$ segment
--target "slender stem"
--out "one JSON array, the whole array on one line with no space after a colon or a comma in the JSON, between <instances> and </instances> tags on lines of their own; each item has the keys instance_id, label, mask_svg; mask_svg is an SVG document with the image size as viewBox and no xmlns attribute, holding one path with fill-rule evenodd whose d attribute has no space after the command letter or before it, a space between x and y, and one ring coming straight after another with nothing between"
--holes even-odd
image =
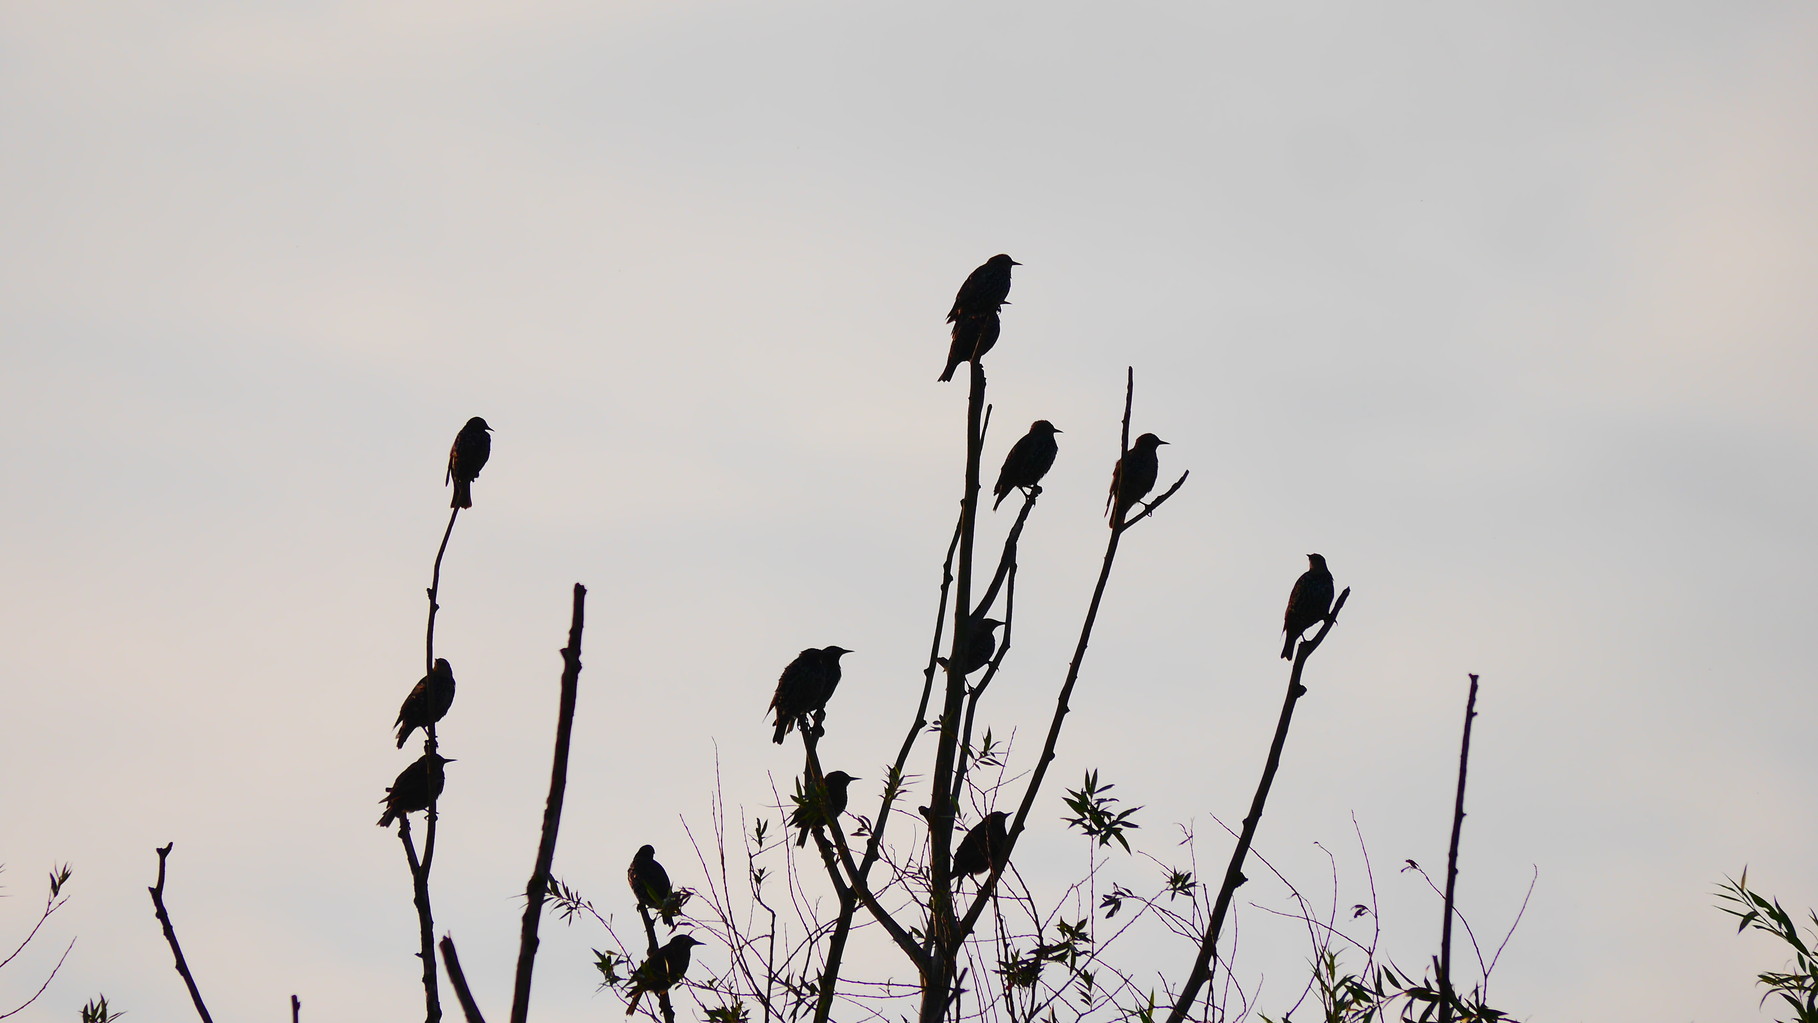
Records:
<instances>
[{"instance_id":1,"label":"slender stem","mask_svg":"<svg viewBox=\"0 0 1818 1023\"><path fill-rule=\"evenodd\" d=\"M195 1008L203 1023L212 1023L212 1018L205 1004L181 949L172 923L165 906L163 897L166 875L166 861L175 843L169 843L156 850L158 857L158 870L155 885L148 889L155 909L155 913L174 956L175 968L184 981Z\"/></svg>"},{"instance_id":2,"label":"slender stem","mask_svg":"<svg viewBox=\"0 0 1818 1023\"><path fill-rule=\"evenodd\" d=\"M1465 815L1464 806L1471 734L1479 685L1479 675L1471 674L1463 731L1455 805L1448 853L1447 876L1444 898L1444 915L1438 977L1442 998L1439 1014L1439 1023L1450 1023L1456 998L1451 979L1451 947L1460 838Z\"/></svg>"},{"instance_id":3,"label":"slender stem","mask_svg":"<svg viewBox=\"0 0 1818 1023\"><path fill-rule=\"evenodd\" d=\"M291 997L292 1019L293 1023L300 1023L300 1000L298 996L294 994Z\"/></svg>"},{"instance_id":4,"label":"slender stem","mask_svg":"<svg viewBox=\"0 0 1818 1023\"><path fill-rule=\"evenodd\" d=\"M1283 706L1260 781L1231 857L1193 967L1167 1018L1167 1023L1182 1023L1201 990L1211 977L1216 946L1236 889L1248 879L1242 873L1245 860L1252 844L1279 764L1297 700L1307 691L1300 682L1306 662L1331 630L1350 593L1348 586L1338 597L1323 625L1313 638L1300 644L1294 660Z\"/></svg>"},{"instance_id":5,"label":"slender stem","mask_svg":"<svg viewBox=\"0 0 1818 1023\"><path fill-rule=\"evenodd\" d=\"M961 529L954 605L952 642L949 649L945 696L933 776L934 789L928 815L930 834L930 888L928 937L934 953L928 965L943 966L933 977L924 969L924 984L938 989L924 990L922 1018L925 1023L940 1019L947 1000L946 984L958 947L953 930L951 851L955 813L954 770L966 681L959 670L970 641L973 625L971 599L981 451L981 417L987 380L976 359L970 365L970 391L967 409L964 487L962 492Z\"/></svg>"},{"instance_id":6,"label":"slender stem","mask_svg":"<svg viewBox=\"0 0 1818 1023\"><path fill-rule=\"evenodd\" d=\"M12 1010L0 1014L0 1021L18 1014L36 1002L48 988L60 971L77 939L72 938L64 950L59 959L34 994Z\"/></svg>"},{"instance_id":7,"label":"slender stem","mask_svg":"<svg viewBox=\"0 0 1818 1023\"><path fill-rule=\"evenodd\" d=\"M434 636L436 616L439 609L438 598L440 573L443 560L460 507L452 510L434 562L431 585L427 591L429 604L428 619L426 634L426 673L432 672L434 667Z\"/></svg>"},{"instance_id":8,"label":"slender stem","mask_svg":"<svg viewBox=\"0 0 1818 1023\"><path fill-rule=\"evenodd\" d=\"M445 935L440 941L439 946L448 977L464 1015L467 1023L485 1023L483 1016L472 994L461 966L455 946L450 935Z\"/></svg>"},{"instance_id":9,"label":"slender stem","mask_svg":"<svg viewBox=\"0 0 1818 1023\"><path fill-rule=\"evenodd\" d=\"M647 962L655 962L660 948L657 938L654 918L640 898L636 905L647 939ZM657 993L660 1012L665 1023L674 1023L674 1014L667 988L657 988Z\"/></svg>"},{"instance_id":10,"label":"slender stem","mask_svg":"<svg viewBox=\"0 0 1818 1023\"><path fill-rule=\"evenodd\" d=\"M435 965L434 925L428 886L428 872L423 863L419 862L411 835L408 815L399 817L399 834L413 882L413 902L418 914L420 950L418 954L422 963L427 1023L438 1023L442 1015ZM429 818L433 821L433 807Z\"/></svg>"},{"instance_id":11,"label":"slender stem","mask_svg":"<svg viewBox=\"0 0 1818 1023\"><path fill-rule=\"evenodd\" d=\"M538 933L542 905L546 896L565 794L569 753L581 662L581 644L584 625L585 587L578 583L573 588L572 613L567 645L561 652L564 663L551 779L536 862L526 888L526 904L523 918L510 1023L525 1023L528 1017L530 992L535 957L539 942Z\"/></svg>"},{"instance_id":12,"label":"slender stem","mask_svg":"<svg viewBox=\"0 0 1818 1023\"><path fill-rule=\"evenodd\" d=\"M1000 642L979 683L971 689L967 696L963 729L958 750L958 764L956 768L955 790L957 797L963 798L969 766L976 758L972 752L972 742L977 708L985 692L997 674L1003 660L1011 646L1014 622L1015 568L1013 564L1007 574L1006 607Z\"/></svg>"}]
</instances>

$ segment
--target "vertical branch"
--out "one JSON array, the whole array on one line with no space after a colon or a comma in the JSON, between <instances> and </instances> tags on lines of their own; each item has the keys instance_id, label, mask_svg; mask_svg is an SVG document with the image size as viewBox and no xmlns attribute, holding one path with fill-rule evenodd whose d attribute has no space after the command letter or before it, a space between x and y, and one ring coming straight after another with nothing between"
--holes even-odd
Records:
<instances>
[{"instance_id":1,"label":"vertical branch","mask_svg":"<svg viewBox=\"0 0 1818 1023\"><path fill-rule=\"evenodd\" d=\"M1202 989L1211 977L1216 946L1236 889L1247 880L1242 871L1258 827L1273 780L1278 768L1297 700L1307 692L1301 681L1305 663L1331 630L1350 593L1348 586L1338 597L1323 625L1313 638L1300 643L1292 668L1285 699L1260 781L1231 857L1193 967L1167 1018L1167 1023L1182 1023Z\"/></svg>"},{"instance_id":2,"label":"vertical branch","mask_svg":"<svg viewBox=\"0 0 1818 1023\"><path fill-rule=\"evenodd\" d=\"M298 996L294 994L291 997L292 1023L300 1023L300 1000Z\"/></svg>"},{"instance_id":3,"label":"vertical branch","mask_svg":"<svg viewBox=\"0 0 1818 1023\"><path fill-rule=\"evenodd\" d=\"M647 938L647 962L656 962L660 949L656 934L654 918L640 897L635 904ZM666 1023L675 1023L673 1008L667 988L658 988L656 993L662 1018Z\"/></svg>"},{"instance_id":4,"label":"vertical branch","mask_svg":"<svg viewBox=\"0 0 1818 1023\"><path fill-rule=\"evenodd\" d=\"M204 1002L181 949L173 926L163 901L163 893L166 875L166 861L175 843L168 843L163 847L157 848L158 870L155 886L148 888L155 910L155 914L162 927L163 933L173 953L176 970L184 981L195 1008L203 1023L212 1023L212 1018Z\"/></svg>"},{"instance_id":5,"label":"vertical branch","mask_svg":"<svg viewBox=\"0 0 1818 1023\"><path fill-rule=\"evenodd\" d=\"M1471 734L1479 685L1479 675L1471 674L1463 731L1455 804L1448 854L1441 950L1438 971L1438 980L1442 999L1439 1012L1439 1023L1451 1023L1456 998L1451 979L1451 945L1455 903L1454 898L1458 869L1457 865L1462 826L1465 814L1464 805Z\"/></svg>"},{"instance_id":6,"label":"vertical branch","mask_svg":"<svg viewBox=\"0 0 1818 1023\"><path fill-rule=\"evenodd\" d=\"M440 941L439 946L448 976L467 1023L485 1023L484 1019L469 987L463 971L451 936L445 935Z\"/></svg>"},{"instance_id":7,"label":"vertical branch","mask_svg":"<svg viewBox=\"0 0 1818 1023\"><path fill-rule=\"evenodd\" d=\"M972 360L970 367L970 390L967 413L964 487L962 497L960 543L953 614L954 625L933 778L934 789L929 810L930 862L929 938L936 954L928 958L933 975L924 970L923 1020L939 1019L945 1007L947 982L954 951L951 851L955 806L953 787L956 749L966 680L958 671L969 643L973 625L971 596L982 440L980 428L986 381L979 359Z\"/></svg>"},{"instance_id":8,"label":"vertical branch","mask_svg":"<svg viewBox=\"0 0 1818 1023\"><path fill-rule=\"evenodd\" d=\"M431 584L427 592L429 601L428 620L426 632L426 674L434 670L434 636L436 615L439 609L438 599L440 571L454 525L461 508L456 507L452 511L434 562Z\"/></svg>"},{"instance_id":9,"label":"vertical branch","mask_svg":"<svg viewBox=\"0 0 1818 1023\"><path fill-rule=\"evenodd\" d=\"M584 615L585 587L578 583L574 585L571 622L567 645L561 652L564 663L551 781L544 815L541 839L533 872L528 882L510 1019L512 1023L526 1023L535 954L539 943L537 932L551 869L565 793L571 734L577 694Z\"/></svg>"},{"instance_id":10,"label":"vertical branch","mask_svg":"<svg viewBox=\"0 0 1818 1023\"><path fill-rule=\"evenodd\" d=\"M433 920L428 885L428 872L425 865L419 861L410 834L408 814L398 817L399 834L413 882L413 902L418 914L420 948L419 957L422 962L426 1004L426 1023L438 1023L442 1015L435 966L435 947L433 933ZM434 812L432 803L429 819L433 822Z\"/></svg>"}]
</instances>

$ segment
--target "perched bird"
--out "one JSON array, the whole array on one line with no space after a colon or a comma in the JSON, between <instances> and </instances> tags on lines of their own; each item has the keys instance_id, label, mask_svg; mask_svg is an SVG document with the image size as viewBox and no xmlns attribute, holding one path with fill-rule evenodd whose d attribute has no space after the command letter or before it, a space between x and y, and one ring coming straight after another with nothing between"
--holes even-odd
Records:
<instances>
[{"instance_id":1,"label":"perched bird","mask_svg":"<svg viewBox=\"0 0 1818 1023\"><path fill-rule=\"evenodd\" d=\"M426 753L400 773L381 801L386 808L377 825L385 828L394 820L401 819L409 813L428 809L443 791L445 780L444 764L455 761L435 753Z\"/></svg>"},{"instance_id":2,"label":"perched bird","mask_svg":"<svg viewBox=\"0 0 1818 1023\"><path fill-rule=\"evenodd\" d=\"M967 646L957 666L962 676L968 675L989 663L996 651L997 641L994 631L1005 623L994 619L984 618L974 623L968 637ZM940 660L944 667L948 662L944 658Z\"/></svg>"},{"instance_id":3,"label":"perched bird","mask_svg":"<svg viewBox=\"0 0 1818 1023\"><path fill-rule=\"evenodd\" d=\"M958 365L970 361L974 361L991 350L999 338L1001 327L999 314L994 311L980 314L968 314L960 317L953 325L951 333L951 344L947 362L942 374L937 378L940 383L950 381Z\"/></svg>"},{"instance_id":4,"label":"perched bird","mask_svg":"<svg viewBox=\"0 0 1818 1023\"><path fill-rule=\"evenodd\" d=\"M1115 467L1106 508L1115 523L1122 522L1131 508L1150 492L1155 484L1158 473L1157 447L1168 443L1152 433L1143 433Z\"/></svg>"},{"instance_id":5,"label":"perched bird","mask_svg":"<svg viewBox=\"0 0 1818 1023\"><path fill-rule=\"evenodd\" d=\"M395 725L398 729L397 746L401 749L410 733L419 727L427 733L430 726L440 721L450 709L455 693L456 683L447 659L437 658L430 673L414 686L401 706Z\"/></svg>"},{"instance_id":6,"label":"perched bird","mask_svg":"<svg viewBox=\"0 0 1818 1023\"><path fill-rule=\"evenodd\" d=\"M953 324L966 316L997 312L1005 302L1011 285L1011 267L1021 264L1005 254L998 254L989 259L970 274L959 290L946 321Z\"/></svg>"},{"instance_id":7,"label":"perched bird","mask_svg":"<svg viewBox=\"0 0 1818 1023\"><path fill-rule=\"evenodd\" d=\"M477 416L470 419L459 432L451 448L445 483L453 483L454 491L451 508L472 508L471 485L489 458L491 445L490 428L483 418Z\"/></svg>"},{"instance_id":8,"label":"perched bird","mask_svg":"<svg viewBox=\"0 0 1818 1023\"><path fill-rule=\"evenodd\" d=\"M627 879L639 907L654 910L661 914L665 926L673 926L673 913L666 909L673 891L671 882L665 869L654 857L654 846L646 844L639 848L627 871Z\"/></svg>"},{"instance_id":9,"label":"perched bird","mask_svg":"<svg viewBox=\"0 0 1818 1023\"><path fill-rule=\"evenodd\" d=\"M955 877L972 875L1003 866L1008 857L1007 813L998 811L989 814L968 832L953 855L951 873Z\"/></svg>"},{"instance_id":10,"label":"perched bird","mask_svg":"<svg viewBox=\"0 0 1818 1023\"><path fill-rule=\"evenodd\" d=\"M825 813L819 800L811 792L793 809L790 824L800 830L796 845L804 846L811 830L817 829L844 813L848 803L848 787L852 781L859 780L842 771L835 771L825 774Z\"/></svg>"},{"instance_id":11,"label":"perched bird","mask_svg":"<svg viewBox=\"0 0 1818 1023\"><path fill-rule=\"evenodd\" d=\"M1026 490L1035 487L1053 465L1058 449L1054 434L1062 432L1047 420L1037 420L1031 426L1028 432L1014 443L1008 452L993 490L995 498L993 511L999 506L1012 489L1020 488Z\"/></svg>"},{"instance_id":12,"label":"perched bird","mask_svg":"<svg viewBox=\"0 0 1818 1023\"><path fill-rule=\"evenodd\" d=\"M1334 581L1321 554L1308 554L1309 568L1297 580L1291 592L1284 616L1285 643L1281 655L1282 659L1292 659L1296 642L1308 627L1324 621L1330 613L1334 595Z\"/></svg>"},{"instance_id":13,"label":"perched bird","mask_svg":"<svg viewBox=\"0 0 1818 1023\"><path fill-rule=\"evenodd\" d=\"M836 646L804 649L781 673L770 707L776 712L774 742L781 745L787 733L810 714L823 710L841 678L839 657L852 651Z\"/></svg>"},{"instance_id":14,"label":"perched bird","mask_svg":"<svg viewBox=\"0 0 1818 1023\"><path fill-rule=\"evenodd\" d=\"M704 943L687 934L673 936L632 973L630 980L630 998L625 1015L629 1016L635 1014L640 998L644 993L665 991L673 987L682 980L690 964L691 949Z\"/></svg>"}]
</instances>

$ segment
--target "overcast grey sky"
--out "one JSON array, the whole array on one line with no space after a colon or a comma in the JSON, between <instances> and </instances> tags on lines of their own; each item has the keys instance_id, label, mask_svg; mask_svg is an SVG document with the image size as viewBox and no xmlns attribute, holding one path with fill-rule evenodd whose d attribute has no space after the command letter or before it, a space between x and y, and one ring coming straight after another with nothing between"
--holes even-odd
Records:
<instances>
[{"instance_id":1,"label":"overcast grey sky","mask_svg":"<svg viewBox=\"0 0 1818 1023\"><path fill-rule=\"evenodd\" d=\"M1045 718L1095 572L1125 365L1137 367L1137 428L1162 435L1164 473L1193 470L1187 488L1126 544L1056 770L1061 784L1096 766L1142 811L1143 841L1166 855L1174 822L1242 817L1280 697L1279 612L1307 551L1322 551L1354 599L1316 662L1258 850L1322 891L1321 840L1341 852L1341 900L1362 901L1348 815L1355 812L1379 869L1390 954L1412 966L1429 954L1440 914L1396 862L1442 863L1465 673L1484 676L1461 895L1476 926L1499 932L1538 865L1536 896L1495 980L1501 1005L1541 1021L1758 1019L1752 976L1782 957L1712 909L1714 884L1740 869L1796 907L1818 904L1812 621L1818 364L1818 18L1809 4L481 3L32 3L0 7L0 400L9 424L0 519L1 934L24 927L52 861L75 863L74 900L52 931L81 941L33 1019L68 1019L96 991L148 1022L189 1012L146 902L156 845L175 840L170 897L192 962L220 1018L279 1018L294 991L313 1020L407 1019L419 1004L407 876L374 802L404 761L385 729L421 667L423 589L444 516L443 453L467 416L490 420L496 447L450 550L439 639L462 684L442 738L451 766L436 895L484 999L499 1006L541 799L570 583L593 590L575 763L557 873L616 905L625 861L649 840L688 884L678 812L704 822L717 749L731 804L757 808L796 765L760 720L777 672L804 645L851 646L826 755L871 780L911 704L958 486L963 388L935 383L947 347L941 320L963 275L999 250L1022 260L991 369L995 454L1037 417L1067 431L1025 545L1016 648L988 709L998 733ZM589 979L589 932L549 929L539 972L538 1019L579 1020L617 1011ZM1245 969L1279 1012L1305 953L1248 909ZM1048 858L1079 857L1054 791L1030 833ZM1179 977L1192 950L1167 946L1155 967ZM7 1003L41 960L0 976Z\"/></svg>"}]
</instances>

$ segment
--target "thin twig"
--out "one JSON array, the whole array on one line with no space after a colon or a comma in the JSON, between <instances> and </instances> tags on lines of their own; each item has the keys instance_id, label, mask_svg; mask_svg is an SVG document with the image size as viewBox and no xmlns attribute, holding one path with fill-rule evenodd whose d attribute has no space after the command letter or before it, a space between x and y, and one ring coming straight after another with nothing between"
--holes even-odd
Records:
<instances>
[{"instance_id":1,"label":"thin twig","mask_svg":"<svg viewBox=\"0 0 1818 1023\"><path fill-rule=\"evenodd\" d=\"M567 646L560 652L564 663L551 779L536 862L526 888L526 905L523 918L510 1023L525 1023L528 1017L530 992L542 905L545 900L565 795L569 752L581 664L581 645L584 622L585 587L577 582L573 589L572 611Z\"/></svg>"},{"instance_id":2,"label":"thin twig","mask_svg":"<svg viewBox=\"0 0 1818 1023\"><path fill-rule=\"evenodd\" d=\"M1470 682L1464 721L1455 804L1448 853L1447 879L1444 896L1444 917L1438 979L1442 999L1439 1011L1439 1023L1451 1023L1456 997L1451 978L1451 944L1455 906L1455 889L1458 869L1457 865L1462 826L1465 814L1464 805L1471 734L1479 685L1479 675L1469 674Z\"/></svg>"},{"instance_id":3,"label":"thin twig","mask_svg":"<svg viewBox=\"0 0 1818 1023\"><path fill-rule=\"evenodd\" d=\"M428 872L423 863L419 861L411 835L408 815L399 816L399 837L404 850L413 885L413 903L418 913L420 949L418 953L422 965L425 996L426 1023L438 1023L442 1014L435 965L434 925L428 885ZM433 823L433 805L430 819Z\"/></svg>"},{"instance_id":4,"label":"thin twig","mask_svg":"<svg viewBox=\"0 0 1818 1023\"><path fill-rule=\"evenodd\" d=\"M4 1020L21 1012L37 1001L57 975L76 941L73 937L57 962L37 991L23 1003L12 1010L0 1015L0 1020Z\"/></svg>"},{"instance_id":5,"label":"thin twig","mask_svg":"<svg viewBox=\"0 0 1818 1023\"><path fill-rule=\"evenodd\" d=\"M460 964L456 948L450 935L444 935L439 944L445 968L458 1002L462 1009L467 1023L485 1023L483 1016L472 994Z\"/></svg>"},{"instance_id":6,"label":"thin twig","mask_svg":"<svg viewBox=\"0 0 1818 1023\"><path fill-rule=\"evenodd\" d=\"M1297 701L1306 691L1300 681L1306 662L1331 630L1350 593L1348 586L1339 596L1322 626L1312 639L1301 643L1294 660L1283 706L1261 779L1228 866L1194 964L1167 1018L1167 1023L1182 1023L1202 989L1211 976L1216 946L1236 888L1247 880L1242 872L1245 860L1255 836L1270 789L1279 764Z\"/></svg>"},{"instance_id":7,"label":"thin twig","mask_svg":"<svg viewBox=\"0 0 1818 1023\"><path fill-rule=\"evenodd\" d=\"M300 1023L300 1000L298 996L294 994L290 998L292 1013L292 1023Z\"/></svg>"},{"instance_id":8,"label":"thin twig","mask_svg":"<svg viewBox=\"0 0 1818 1023\"><path fill-rule=\"evenodd\" d=\"M434 562L431 584L427 592L429 601L428 622L426 632L426 674L434 671L434 635L436 615L439 608L438 600L440 572L443 560L460 507L456 507L452 510Z\"/></svg>"},{"instance_id":9,"label":"thin twig","mask_svg":"<svg viewBox=\"0 0 1818 1023\"><path fill-rule=\"evenodd\" d=\"M203 1023L212 1023L212 1018L204 1002L180 947L178 940L163 900L163 896L166 874L166 861L175 843L168 843L163 847L157 849L158 865L156 884L148 889L155 908L155 914L161 925L165 937L173 953L176 969L184 981L196 1010Z\"/></svg>"}]
</instances>

